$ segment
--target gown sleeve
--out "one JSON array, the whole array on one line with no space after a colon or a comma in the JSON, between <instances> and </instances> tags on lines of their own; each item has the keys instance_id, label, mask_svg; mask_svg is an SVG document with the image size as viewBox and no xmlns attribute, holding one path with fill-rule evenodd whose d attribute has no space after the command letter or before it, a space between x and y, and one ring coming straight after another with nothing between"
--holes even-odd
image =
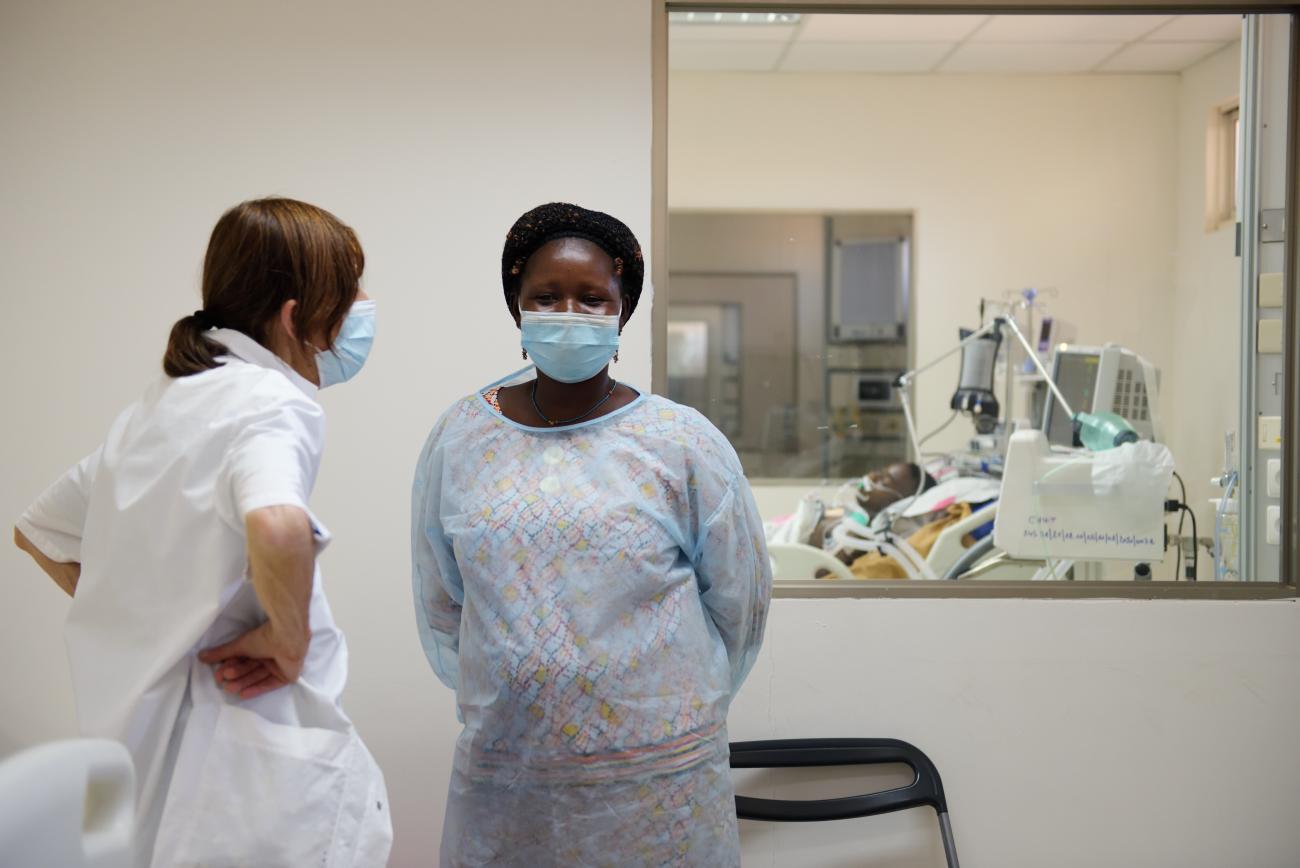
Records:
<instances>
[{"instance_id":1,"label":"gown sleeve","mask_svg":"<svg viewBox=\"0 0 1300 868\"><path fill-rule=\"evenodd\" d=\"M65 563L79 563L81 559L81 543L91 489L102 453L102 445L70 469L40 495L18 520L17 527L45 556L56 562Z\"/></svg>"},{"instance_id":2,"label":"gown sleeve","mask_svg":"<svg viewBox=\"0 0 1300 868\"><path fill-rule=\"evenodd\" d=\"M730 667L732 694L736 692L752 667L762 642L771 594L772 570L766 547L763 525L747 481L738 469L729 474L719 497L705 499L717 504L702 525L693 560L704 610L719 632L725 647Z\"/></svg>"},{"instance_id":3,"label":"gown sleeve","mask_svg":"<svg viewBox=\"0 0 1300 868\"><path fill-rule=\"evenodd\" d=\"M445 417L435 427L424 447L416 470L412 494L412 580L419 635L425 653L439 679L454 690L459 686L459 656L461 615L464 598L464 587L451 543L444 531L440 513L444 453L440 445L441 435L446 426Z\"/></svg>"}]
</instances>

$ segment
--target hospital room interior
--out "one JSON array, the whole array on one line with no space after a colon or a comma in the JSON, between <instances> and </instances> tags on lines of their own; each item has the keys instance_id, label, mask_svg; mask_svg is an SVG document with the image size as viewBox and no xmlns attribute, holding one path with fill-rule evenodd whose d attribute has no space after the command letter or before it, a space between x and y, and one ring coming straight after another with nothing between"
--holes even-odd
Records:
<instances>
[{"instance_id":1,"label":"hospital room interior","mask_svg":"<svg viewBox=\"0 0 1300 868\"><path fill-rule=\"evenodd\" d=\"M763 645L726 715L744 866L973 866L1292 866L1299 865L1300 723L1300 521L1296 463L1295 219L1300 28L1283 3L1082 4L770 3L622 0L224 4L14 2L0 3L0 251L9 302L3 502L13 522L159 373L163 337L196 304L208 232L230 205L268 195L320 204L353 227L366 253L362 287L377 304L374 350L355 383L320 393L328 432L310 509L335 538L319 556L334 618L348 642L344 707L387 781L394 867L437 864L462 708L430 672L412 614L411 472L442 409L530 363L504 318L497 269L511 221L539 202L572 202L620 217L645 252L645 289L609 370L618 382L695 410L732 446L756 503L773 582ZM23 755L82 735L64 639L69 602L18 549L6 547L0 591L6 697L0 720L1 864L33 830L19 804ZM137 864L106 849L108 812L85 807L80 779L72 803L85 866ZM834 752L833 739L863 739L861 756L745 761L745 747L773 740ZM891 792L896 802L804 822L792 805Z\"/></svg>"}]
</instances>

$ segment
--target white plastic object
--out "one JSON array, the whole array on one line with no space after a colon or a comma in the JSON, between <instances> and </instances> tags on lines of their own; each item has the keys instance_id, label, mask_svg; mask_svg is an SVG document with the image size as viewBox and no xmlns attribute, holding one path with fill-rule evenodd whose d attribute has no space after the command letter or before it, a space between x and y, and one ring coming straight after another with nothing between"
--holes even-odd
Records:
<instances>
[{"instance_id":1,"label":"white plastic object","mask_svg":"<svg viewBox=\"0 0 1300 868\"><path fill-rule=\"evenodd\" d=\"M796 543L769 544L768 550L773 566L774 580L814 580L819 570L825 569L838 579L853 581L857 579L845 564L825 551L808 545Z\"/></svg>"},{"instance_id":2,"label":"white plastic object","mask_svg":"<svg viewBox=\"0 0 1300 868\"><path fill-rule=\"evenodd\" d=\"M1042 431L1015 432L1008 446L994 535L995 545L1013 557L1026 559L1159 561L1164 553L1164 499L1173 471L1172 457L1165 446L1148 442L1128 444L1100 453L1053 453Z\"/></svg>"},{"instance_id":3,"label":"white plastic object","mask_svg":"<svg viewBox=\"0 0 1300 868\"><path fill-rule=\"evenodd\" d=\"M1283 344L1283 322L1279 319L1263 319L1258 321L1257 336L1257 352L1264 354L1274 354L1282 352Z\"/></svg>"},{"instance_id":4,"label":"white plastic object","mask_svg":"<svg viewBox=\"0 0 1300 868\"><path fill-rule=\"evenodd\" d=\"M815 495L808 495L800 500L794 513L782 522L767 528L767 541L769 545L779 543L783 544L804 542L809 538L824 514L825 506Z\"/></svg>"},{"instance_id":5,"label":"white plastic object","mask_svg":"<svg viewBox=\"0 0 1300 868\"><path fill-rule=\"evenodd\" d=\"M1269 459L1267 463L1267 496L1276 498L1281 496L1281 458Z\"/></svg>"},{"instance_id":6,"label":"white plastic object","mask_svg":"<svg viewBox=\"0 0 1300 868\"><path fill-rule=\"evenodd\" d=\"M942 577L967 550L962 541L967 534L996 519L998 506L994 503L974 511L967 517L950 525L940 532L932 546L926 561L935 574Z\"/></svg>"},{"instance_id":7,"label":"white plastic object","mask_svg":"<svg viewBox=\"0 0 1300 868\"><path fill-rule=\"evenodd\" d=\"M77 739L49 743L14 754L0 763L0 865L27 866L48 865L66 868L130 868L134 859L135 775L130 755L121 743L104 739Z\"/></svg>"},{"instance_id":8,"label":"white plastic object","mask_svg":"<svg viewBox=\"0 0 1300 868\"><path fill-rule=\"evenodd\" d=\"M1282 308L1284 297L1283 273L1261 273L1258 279L1258 308Z\"/></svg>"},{"instance_id":9,"label":"white plastic object","mask_svg":"<svg viewBox=\"0 0 1300 868\"><path fill-rule=\"evenodd\" d=\"M1267 506L1265 524L1266 544L1271 545L1280 545L1280 519L1281 517L1280 506Z\"/></svg>"}]
</instances>

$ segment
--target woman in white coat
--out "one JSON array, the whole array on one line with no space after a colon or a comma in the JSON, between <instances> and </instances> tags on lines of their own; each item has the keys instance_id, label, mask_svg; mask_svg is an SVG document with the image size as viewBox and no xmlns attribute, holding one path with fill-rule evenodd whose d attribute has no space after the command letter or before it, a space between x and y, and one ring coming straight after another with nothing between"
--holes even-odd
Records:
<instances>
[{"instance_id":1,"label":"woman in white coat","mask_svg":"<svg viewBox=\"0 0 1300 868\"><path fill-rule=\"evenodd\" d=\"M132 753L139 783L137 861L138 866L380 866L387 860L392 835L383 777L339 705L347 668L346 645L324 598L316 558L330 534L307 506L321 456L325 420L315 391L357 373L373 338L373 302L358 288L365 260L354 232L326 211L291 199L267 199L240 204L223 215L212 232L203 268L201 309L173 326L159 379L115 421L102 445L50 487L18 520L14 539L72 599L66 634L80 726L85 735L118 738Z\"/></svg>"}]
</instances>

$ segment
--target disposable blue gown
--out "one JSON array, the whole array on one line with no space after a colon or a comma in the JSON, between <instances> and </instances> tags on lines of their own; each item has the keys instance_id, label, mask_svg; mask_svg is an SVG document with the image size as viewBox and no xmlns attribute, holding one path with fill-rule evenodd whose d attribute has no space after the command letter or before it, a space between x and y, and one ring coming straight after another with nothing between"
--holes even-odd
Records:
<instances>
[{"instance_id":1,"label":"disposable blue gown","mask_svg":"<svg viewBox=\"0 0 1300 868\"><path fill-rule=\"evenodd\" d=\"M455 689L464 728L456 747L442 847L443 866L725 866L739 864L739 848L725 724L729 702L753 663L763 635L772 577L761 522L738 459L724 437L697 412L656 396L642 396L625 408L587 423L547 429L526 428L503 417L486 397L491 391L458 401L435 425L420 458L413 490L413 581L419 631L426 654L441 680Z\"/></svg>"}]
</instances>

